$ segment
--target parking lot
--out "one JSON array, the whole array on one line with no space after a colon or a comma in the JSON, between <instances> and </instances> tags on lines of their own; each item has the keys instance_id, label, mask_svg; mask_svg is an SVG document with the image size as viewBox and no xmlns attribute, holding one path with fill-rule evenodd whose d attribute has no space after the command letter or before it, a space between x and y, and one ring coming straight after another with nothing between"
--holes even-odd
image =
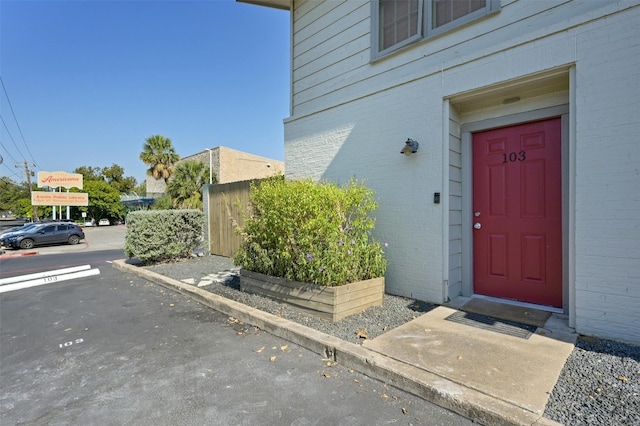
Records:
<instances>
[{"instance_id":1,"label":"parking lot","mask_svg":"<svg viewBox=\"0 0 640 426\"><path fill-rule=\"evenodd\" d=\"M37 253L38 254L52 254L73 252L117 249L123 249L126 232L126 225L112 225L114 226L82 227L86 238L76 245L63 244L48 246L39 246L29 250L11 249L3 248L4 252L4 256L20 255Z\"/></svg>"}]
</instances>

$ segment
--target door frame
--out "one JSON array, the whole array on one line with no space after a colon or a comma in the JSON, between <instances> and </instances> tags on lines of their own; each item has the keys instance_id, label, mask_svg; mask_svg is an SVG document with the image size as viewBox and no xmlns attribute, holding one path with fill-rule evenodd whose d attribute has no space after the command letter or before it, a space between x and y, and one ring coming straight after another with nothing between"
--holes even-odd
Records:
<instances>
[{"instance_id":1,"label":"door frame","mask_svg":"<svg viewBox=\"0 0 640 426\"><path fill-rule=\"evenodd\" d=\"M561 203L562 215L562 253L563 257L562 274L562 309L565 314L569 312L570 302L569 275L570 256L569 249L569 221L570 217L569 198L570 190L569 173L569 143L570 137L569 104L556 106L463 124L461 128L462 188L462 230L461 234L462 242L462 296L469 297L474 296L473 273L473 214L472 210L473 202L473 196L472 141L474 132L487 130L557 117L561 117L561 173L562 199Z\"/></svg>"}]
</instances>

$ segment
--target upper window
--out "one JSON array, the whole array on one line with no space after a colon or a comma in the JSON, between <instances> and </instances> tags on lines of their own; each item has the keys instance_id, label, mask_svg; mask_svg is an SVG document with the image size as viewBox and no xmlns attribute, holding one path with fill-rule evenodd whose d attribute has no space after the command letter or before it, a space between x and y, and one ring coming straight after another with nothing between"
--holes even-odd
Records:
<instances>
[{"instance_id":1,"label":"upper window","mask_svg":"<svg viewBox=\"0 0 640 426\"><path fill-rule=\"evenodd\" d=\"M374 58L383 56L419 39L431 37L484 16L499 9L501 0L373 0L372 5L372 28L376 30L372 32L372 45Z\"/></svg>"},{"instance_id":2,"label":"upper window","mask_svg":"<svg viewBox=\"0 0 640 426\"><path fill-rule=\"evenodd\" d=\"M385 50L395 46L403 45L419 37L419 30L421 22L421 12L420 8L423 3L418 0L379 0L379 46L380 50Z\"/></svg>"}]
</instances>

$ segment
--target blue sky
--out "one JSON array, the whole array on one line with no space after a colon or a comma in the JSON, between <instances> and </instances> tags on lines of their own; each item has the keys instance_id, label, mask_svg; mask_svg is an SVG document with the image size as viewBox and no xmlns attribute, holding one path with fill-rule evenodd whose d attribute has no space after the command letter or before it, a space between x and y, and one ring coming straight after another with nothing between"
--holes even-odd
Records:
<instances>
[{"instance_id":1,"label":"blue sky","mask_svg":"<svg viewBox=\"0 0 640 426\"><path fill-rule=\"evenodd\" d=\"M144 1L58 1L0 0L0 74L4 88L0 87L0 143L0 154L4 159L0 173L18 182L26 181L24 169L16 168L15 163L36 162L35 171L71 171L80 166L105 167L117 164L124 168L125 176L133 176L140 182L144 180L146 167L139 159L145 139L156 134L169 137L179 156L187 156L217 146L223 146L278 160L283 160L284 120L289 114L289 12L227 0L173 1L148 0Z\"/></svg>"}]
</instances>

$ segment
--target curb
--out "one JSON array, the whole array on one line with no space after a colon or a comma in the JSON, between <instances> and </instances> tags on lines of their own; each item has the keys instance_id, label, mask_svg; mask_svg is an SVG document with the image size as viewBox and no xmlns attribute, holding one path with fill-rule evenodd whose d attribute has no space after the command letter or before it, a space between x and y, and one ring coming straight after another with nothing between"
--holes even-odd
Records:
<instances>
[{"instance_id":1,"label":"curb","mask_svg":"<svg viewBox=\"0 0 640 426\"><path fill-rule=\"evenodd\" d=\"M31 256L36 255L39 253L34 251L35 252L28 252L12 254L7 254L7 252L4 252L0 254L0 258L11 258L16 257Z\"/></svg>"},{"instance_id":2,"label":"curb","mask_svg":"<svg viewBox=\"0 0 640 426\"><path fill-rule=\"evenodd\" d=\"M396 387L463 416L475 422L486 425L523 426L527 425L544 426L561 425L556 422L512 404L406 363L391 358L363 347L282 318L225 298L207 291L134 265L127 264L125 259L113 261L113 267L122 271L132 273L142 278L176 291L218 311L310 350L370 377Z\"/></svg>"}]
</instances>

